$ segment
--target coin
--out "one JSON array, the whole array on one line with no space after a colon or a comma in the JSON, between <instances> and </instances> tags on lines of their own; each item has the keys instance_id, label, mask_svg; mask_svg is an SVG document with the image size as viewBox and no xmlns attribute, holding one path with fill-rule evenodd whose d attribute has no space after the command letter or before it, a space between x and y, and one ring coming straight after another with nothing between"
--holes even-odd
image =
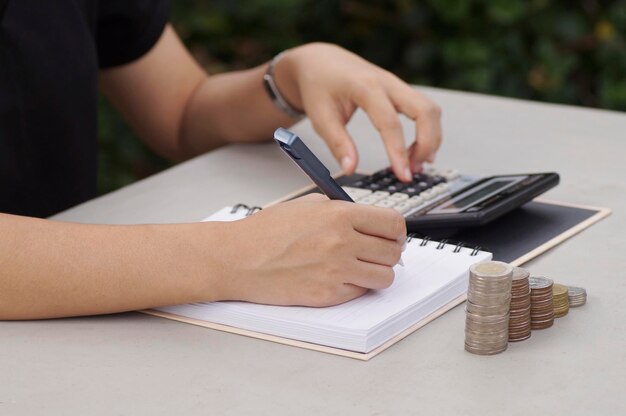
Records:
<instances>
[{"instance_id":1,"label":"coin","mask_svg":"<svg viewBox=\"0 0 626 416\"><path fill-rule=\"evenodd\" d=\"M566 286L559 284L554 284L553 287L554 314L555 318L558 318L567 315L569 308L568 288Z\"/></svg>"},{"instance_id":2,"label":"coin","mask_svg":"<svg viewBox=\"0 0 626 416\"><path fill-rule=\"evenodd\" d=\"M554 284L552 280L544 277L533 276L529 278L531 306L530 314L531 322L531 329L544 329L552 326L554 322L555 312L553 288Z\"/></svg>"},{"instance_id":3,"label":"coin","mask_svg":"<svg viewBox=\"0 0 626 416\"><path fill-rule=\"evenodd\" d=\"M509 319L509 342L518 342L530 338L531 334L531 293L529 279L530 273L526 270L516 266L513 271L512 280Z\"/></svg>"},{"instance_id":4,"label":"coin","mask_svg":"<svg viewBox=\"0 0 626 416\"><path fill-rule=\"evenodd\" d=\"M553 283L553 281L547 278L543 277L538 277L532 276L534 277L529 277L529 283L531 288L540 289L546 289L544 288L552 287Z\"/></svg>"},{"instance_id":5,"label":"coin","mask_svg":"<svg viewBox=\"0 0 626 416\"><path fill-rule=\"evenodd\" d=\"M511 292L513 269L510 265L500 262L491 261L474 264L470 268L468 290L468 299L466 307L465 342L465 349L471 353L483 355L492 355L506 350L509 337L509 311L511 299Z\"/></svg>"},{"instance_id":6,"label":"coin","mask_svg":"<svg viewBox=\"0 0 626 416\"><path fill-rule=\"evenodd\" d=\"M581 287L568 286L568 299L570 307L576 307L584 305L586 302L587 297L587 293L585 289Z\"/></svg>"}]
</instances>

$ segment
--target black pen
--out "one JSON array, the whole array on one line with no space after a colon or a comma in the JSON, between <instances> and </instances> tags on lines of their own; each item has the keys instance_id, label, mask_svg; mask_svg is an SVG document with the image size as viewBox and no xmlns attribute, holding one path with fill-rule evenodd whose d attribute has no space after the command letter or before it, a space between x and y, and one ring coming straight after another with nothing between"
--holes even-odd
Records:
<instances>
[{"instance_id":1,"label":"black pen","mask_svg":"<svg viewBox=\"0 0 626 416\"><path fill-rule=\"evenodd\" d=\"M341 200L350 202L354 202L350 196L343 189L332 177L329 171L324 165L311 151L297 135L287 129L279 128L274 133L274 139L285 153L305 172L324 194L333 200Z\"/></svg>"},{"instance_id":2,"label":"black pen","mask_svg":"<svg viewBox=\"0 0 626 416\"><path fill-rule=\"evenodd\" d=\"M329 199L334 200L341 200L351 202L355 202L338 183L334 180L329 171L325 166L312 152L296 134L284 128L278 128L274 133L274 139L281 148L310 178ZM397 263L404 266L402 259Z\"/></svg>"}]
</instances>

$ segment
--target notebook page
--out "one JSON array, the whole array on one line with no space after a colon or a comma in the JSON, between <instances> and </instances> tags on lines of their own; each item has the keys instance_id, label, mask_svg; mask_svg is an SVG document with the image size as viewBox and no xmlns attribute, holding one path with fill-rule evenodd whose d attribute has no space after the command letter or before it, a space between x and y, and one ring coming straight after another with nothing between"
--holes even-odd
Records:
<instances>
[{"instance_id":1,"label":"notebook page","mask_svg":"<svg viewBox=\"0 0 626 416\"><path fill-rule=\"evenodd\" d=\"M316 328L324 327L341 331L350 331L367 332L386 320L401 312L410 306L420 302L466 275L470 265L490 258L489 253L480 252L478 256L470 256L471 250L466 248L457 253L452 253L450 246L443 250L436 250L434 242L425 247L418 246L421 240L413 240L408 246L404 255L405 267L396 266L394 270L396 274L394 282L389 288L369 292L361 297L337 306L322 308L272 306L238 302L200 303L186 306L184 315L192 314L194 318L210 320L213 318L220 319L220 323L229 324L222 319L230 315L236 320L243 322L246 316L252 317L254 321L266 319L274 322L274 326L279 327L281 323L293 322L306 327ZM181 306L163 309L173 313L182 312Z\"/></svg>"},{"instance_id":2,"label":"notebook page","mask_svg":"<svg viewBox=\"0 0 626 416\"><path fill-rule=\"evenodd\" d=\"M348 349L363 350L369 335L382 334L382 342L422 319L466 291L469 265L490 259L490 253L480 252L473 256L470 248L461 249L457 254L453 252L454 246L447 245L437 250L438 243L430 242L423 247L421 239L414 239L408 245L403 257L405 267L395 266L395 281L390 288L370 292L359 298L340 305L324 308L271 306L239 302L225 302L203 303L167 307L160 310L184 316L280 336Z\"/></svg>"}]
</instances>

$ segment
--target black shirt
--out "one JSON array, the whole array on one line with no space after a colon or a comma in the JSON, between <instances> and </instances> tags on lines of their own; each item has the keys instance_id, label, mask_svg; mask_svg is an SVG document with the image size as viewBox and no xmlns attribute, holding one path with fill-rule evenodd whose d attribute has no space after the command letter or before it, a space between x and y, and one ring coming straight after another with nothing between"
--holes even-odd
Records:
<instances>
[{"instance_id":1,"label":"black shirt","mask_svg":"<svg viewBox=\"0 0 626 416\"><path fill-rule=\"evenodd\" d=\"M0 0L0 212L42 217L48 216L96 196L97 172L97 69L118 66L135 60L151 49L161 35L168 18L169 6L166 0L9 0L3 12L4 0Z\"/></svg>"}]
</instances>

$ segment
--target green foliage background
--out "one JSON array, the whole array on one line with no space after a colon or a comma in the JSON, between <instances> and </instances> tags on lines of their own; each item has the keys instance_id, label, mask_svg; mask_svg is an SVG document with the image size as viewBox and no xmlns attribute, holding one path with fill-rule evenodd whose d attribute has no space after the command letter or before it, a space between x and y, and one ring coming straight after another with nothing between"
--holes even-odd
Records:
<instances>
[{"instance_id":1,"label":"green foliage background","mask_svg":"<svg viewBox=\"0 0 626 416\"><path fill-rule=\"evenodd\" d=\"M395 73L412 83L546 101L620 110L626 110L626 1L564 0L560 1L540 0L338 0L173 0L172 21L183 40L203 66L213 73L258 65L282 50L305 42L324 41L336 43ZM166 167L169 163L155 156L140 143L110 107L103 100L100 113L100 141L101 145L100 192L107 192Z\"/></svg>"}]
</instances>

